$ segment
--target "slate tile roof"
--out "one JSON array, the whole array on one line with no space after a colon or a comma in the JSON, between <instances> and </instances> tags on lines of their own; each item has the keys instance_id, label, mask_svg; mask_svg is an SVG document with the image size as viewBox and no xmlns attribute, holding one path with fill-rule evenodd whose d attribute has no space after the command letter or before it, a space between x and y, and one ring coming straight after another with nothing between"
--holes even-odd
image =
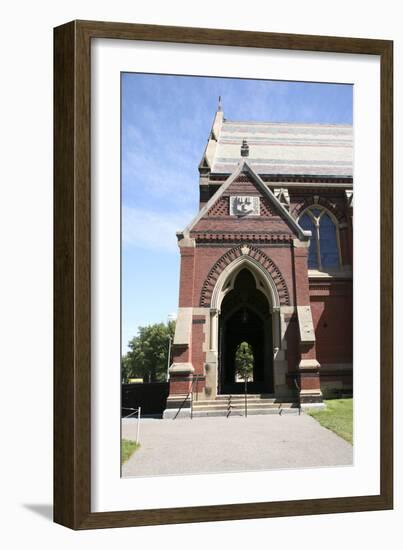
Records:
<instances>
[{"instance_id":1,"label":"slate tile roof","mask_svg":"<svg viewBox=\"0 0 403 550\"><path fill-rule=\"evenodd\" d=\"M249 148L248 162L255 171L260 174L292 174L343 177L351 177L353 173L353 129L352 125L274 123L260 122L243 122L224 120L218 134L211 170L212 173L229 174L233 172L241 157L240 149L243 140L247 140Z\"/></svg>"}]
</instances>

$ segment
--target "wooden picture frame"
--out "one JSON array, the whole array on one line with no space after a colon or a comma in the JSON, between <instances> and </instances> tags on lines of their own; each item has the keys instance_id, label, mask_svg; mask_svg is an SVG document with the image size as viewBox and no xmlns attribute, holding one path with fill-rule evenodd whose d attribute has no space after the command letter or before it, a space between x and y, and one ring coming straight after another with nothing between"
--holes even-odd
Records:
<instances>
[{"instance_id":1,"label":"wooden picture frame","mask_svg":"<svg viewBox=\"0 0 403 550\"><path fill-rule=\"evenodd\" d=\"M54 355L54 521L73 529L103 528L287 516L391 509L393 505L393 290L393 188L393 42L383 40L299 35L85 21L73 21L54 29ZM91 347L91 261L90 124L91 42L92 38L103 38L277 49L362 54L380 56L381 74L381 201L380 208L381 230L381 316L380 321L382 360L381 369L381 421L380 491L377 495L335 498L142 510L134 510L91 513L91 413L90 369Z\"/></svg>"}]
</instances>

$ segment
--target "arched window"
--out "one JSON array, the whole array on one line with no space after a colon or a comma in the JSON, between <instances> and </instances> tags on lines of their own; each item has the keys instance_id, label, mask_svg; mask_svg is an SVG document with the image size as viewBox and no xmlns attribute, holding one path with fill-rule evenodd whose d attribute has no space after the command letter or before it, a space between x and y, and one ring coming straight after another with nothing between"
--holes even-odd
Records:
<instances>
[{"instance_id":1,"label":"arched window","mask_svg":"<svg viewBox=\"0 0 403 550\"><path fill-rule=\"evenodd\" d=\"M308 268L321 270L334 269L341 265L339 250L338 235L338 230L337 226L327 211L321 208L308 208L303 214L299 220L300 226L305 230L309 230L313 233L310 242L308 261Z\"/></svg>"}]
</instances>

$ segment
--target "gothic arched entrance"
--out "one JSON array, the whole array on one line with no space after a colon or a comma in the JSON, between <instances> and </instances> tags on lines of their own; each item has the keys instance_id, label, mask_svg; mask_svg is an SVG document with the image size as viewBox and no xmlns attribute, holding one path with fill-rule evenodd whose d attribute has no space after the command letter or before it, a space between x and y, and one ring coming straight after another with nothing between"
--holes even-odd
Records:
<instances>
[{"instance_id":1,"label":"gothic arched entrance","mask_svg":"<svg viewBox=\"0 0 403 550\"><path fill-rule=\"evenodd\" d=\"M237 377L235 369L235 355L237 348L241 342L247 342L252 347L254 358L253 378L248 382L248 393L273 393L273 349L272 320L269 303L264 293L257 289L255 279L249 269L243 268L237 275L232 288L225 296L222 302L219 325L219 358L218 381L218 394L229 394L244 393L244 382Z\"/></svg>"}]
</instances>

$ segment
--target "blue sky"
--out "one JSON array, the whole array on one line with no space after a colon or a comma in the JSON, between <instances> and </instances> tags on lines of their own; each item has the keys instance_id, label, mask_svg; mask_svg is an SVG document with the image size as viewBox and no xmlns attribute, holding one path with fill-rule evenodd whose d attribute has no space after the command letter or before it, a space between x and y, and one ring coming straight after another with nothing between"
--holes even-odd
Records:
<instances>
[{"instance_id":1,"label":"blue sky","mask_svg":"<svg viewBox=\"0 0 403 550\"><path fill-rule=\"evenodd\" d=\"M352 86L348 85L180 76L124 73L122 77L122 351L126 352L128 340L136 334L139 326L167 320L168 314L176 312L179 286L179 256L175 232L184 228L198 211L198 165L202 157L217 106L221 94L224 116L229 120L241 120L330 123L352 123Z\"/></svg>"}]
</instances>

